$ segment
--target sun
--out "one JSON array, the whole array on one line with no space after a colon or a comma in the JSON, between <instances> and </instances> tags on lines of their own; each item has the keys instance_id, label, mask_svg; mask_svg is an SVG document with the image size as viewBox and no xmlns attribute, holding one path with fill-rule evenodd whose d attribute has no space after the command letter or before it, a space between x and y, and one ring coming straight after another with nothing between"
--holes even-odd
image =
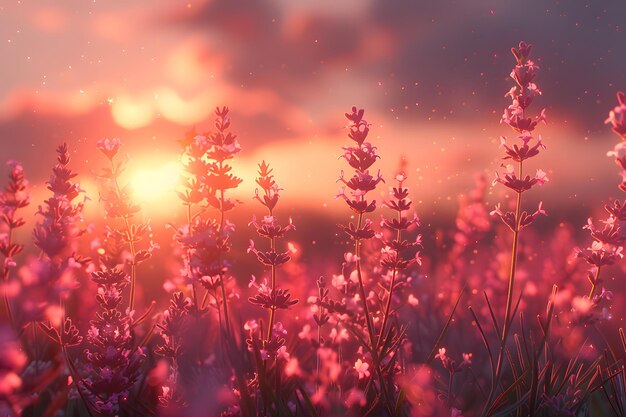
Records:
<instances>
[{"instance_id":1,"label":"sun","mask_svg":"<svg viewBox=\"0 0 626 417\"><path fill-rule=\"evenodd\" d=\"M182 166L177 162L170 162L157 167L140 169L131 175L131 186L133 191L133 195L137 202L144 203L154 203L160 201L166 201L174 195L174 191L181 180L181 174Z\"/></svg>"}]
</instances>

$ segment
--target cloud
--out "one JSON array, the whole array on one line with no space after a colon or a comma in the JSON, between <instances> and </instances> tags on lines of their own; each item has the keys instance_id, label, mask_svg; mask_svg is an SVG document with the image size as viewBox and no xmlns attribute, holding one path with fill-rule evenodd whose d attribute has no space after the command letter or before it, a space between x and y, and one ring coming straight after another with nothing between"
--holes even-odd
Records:
<instances>
[{"instance_id":1,"label":"cloud","mask_svg":"<svg viewBox=\"0 0 626 417\"><path fill-rule=\"evenodd\" d=\"M59 1L52 10L28 6L11 6L0 26L0 39L11 39L11 43L0 42L0 51L7 59L5 82L0 88L0 132L41 141L54 135L42 131L37 123L57 132L53 139L120 135L151 146L151 138L175 137L193 125L210 126L215 105L230 105L239 134L252 150L269 141L289 143L290 149L305 149L307 140L336 136L343 122L341 115L352 103L366 107L379 127L397 125L401 135L414 138L427 133L441 140L457 130L464 130L478 153L486 131L505 133L497 124L511 80L507 79L513 60L507 50L522 38L534 43L541 70L538 81L544 92L535 107L546 106L552 123L568 127L574 134L570 140L580 145L587 132L606 132L602 122L613 103L614 90L626 85L624 62L626 44L620 38L619 16L626 14L626 4L616 0L592 4L531 0L523 3L494 1L472 2L445 0L436 2L388 0L303 2L260 0L220 0L174 3L163 0L128 2L113 0L107 3L83 4L73 12L69 1ZM473 169L462 165L457 170Z\"/></svg>"}]
</instances>

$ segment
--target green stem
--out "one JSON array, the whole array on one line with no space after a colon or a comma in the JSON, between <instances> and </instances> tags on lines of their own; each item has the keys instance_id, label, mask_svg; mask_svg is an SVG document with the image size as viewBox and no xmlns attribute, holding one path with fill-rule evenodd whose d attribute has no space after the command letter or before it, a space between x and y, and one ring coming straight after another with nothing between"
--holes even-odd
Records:
<instances>
[{"instance_id":1,"label":"green stem","mask_svg":"<svg viewBox=\"0 0 626 417\"><path fill-rule=\"evenodd\" d=\"M511 263L508 284L507 296L502 334L500 340L500 348L491 387L490 392L481 416L486 416L491 406L501 377L504 361L504 357L506 350L506 345L513 319L510 315L513 303L513 297L517 258L518 245L520 226L520 217L522 192L518 191L517 195L515 213L515 226L513 230L513 240L511 252ZM523 165L521 160L518 164L518 178L522 179L523 171Z\"/></svg>"},{"instance_id":2,"label":"green stem","mask_svg":"<svg viewBox=\"0 0 626 417\"><path fill-rule=\"evenodd\" d=\"M91 402L84 394L80 385L79 382L83 382L83 380L80 376L71 359L67 350L67 348L64 344L62 347L62 352L65 359L71 376L74 384L75 385L80 397L84 404L90 417L95 417L92 411L91 406L92 408Z\"/></svg>"},{"instance_id":3,"label":"green stem","mask_svg":"<svg viewBox=\"0 0 626 417\"><path fill-rule=\"evenodd\" d=\"M276 306L272 306L270 309L267 339L268 343L271 338L275 319ZM271 269L271 288L272 294L276 291L276 266L272 264ZM270 250L273 251L275 250L275 238L270 238ZM269 216L273 216L272 210L269 211Z\"/></svg>"},{"instance_id":4,"label":"green stem","mask_svg":"<svg viewBox=\"0 0 626 417\"><path fill-rule=\"evenodd\" d=\"M135 261L136 251L134 241L134 237L131 232L130 224L126 215L124 217L124 223L128 234L129 240L129 247L131 255L131 281L130 294L129 307L130 311L134 311L134 306L136 287L136 265Z\"/></svg>"},{"instance_id":5,"label":"green stem","mask_svg":"<svg viewBox=\"0 0 626 417\"><path fill-rule=\"evenodd\" d=\"M9 299L7 292L9 277L10 272L9 267L6 263L6 256L4 261L2 281L5 284L3 290L3 297L4 303L7 313L9 320L13 329L16 330L16 326ZM7 241L7 247L11 249L12 243L13 232L14 228L13 227L9 227Z\"/></svg>"},{"instance_id":6,"label":"green stem","mask_svg":"<svg viewBox=\"0 0 626 417\"><path fill-rule=\"evenodd\" d=\"M220 252L219 259L219 267L220 283L224 313L224 319L227 336L230 339L231 334L230 323L227 299L224 281L223 264L222 254ZM220 219L219 234L220 238L222 237L225 221L224 203L225 201L224 190L220 188ZM222 172L223 168L223 164L221 160L219 163L219 172Z\"/></svg>"},{"instance_id":7,"label":"green stem","mask_svg":"<svg viewBox=\"0 0 626 417\"><path fill-rule=\"evenodd\" d=\"M195 279L193 277L191 262L191 252L188 248L187 252L188 270L188 275L191 280L192 290L192 297L193 299L194 307L198 312L198 301L196 285ZM189 237L192 238L192 213L191 202L187 206L187 222L189 230ZM203 308L200 306L200 310Z\"/></svg>"},{"instance_id":8,"label":"green stem","mask_svg":"<svg viewBox=\"0 0 626 417\"><path fill-rule=\"evenodd\" d=\"M122 217L125 229L127 234L130 253L131 253L131 275L129 305L130 312L134 310L134 305L136 286L136 265L135 261L136 251L134 239L130 225L126 212ZM116 191L121 201L122 198L121 189L118 182L117 177L114 177L113 180ZM115 169L112 159L111 162L111 172L115 174Z\"/></svg>"},{"instance_id":9,"label":"green stem","mask_svg":"<svg viewBox=\"0 0 626 417\"><path fill-rule=\"evenodd\" d=\"M374 346L375 340L374 331L374 327L371 319L367 302L367 298L364 287L361 268L360 256L361 252L361 248L360 239L356 239L355 242L356 269L360 293L362 300L367 329L370 340L370 346ZM363 217L363 213L359 213L357 225L357 231L361 228Z\"/></svg>"},{"instance_id":10,"label":"green stem","mask_svg":"<svg viewBox=\"0 0 626 417\"><path fill-rule=\"evenodd\" d=\"M390 403L385 385L385 381L381 370L377 351L375 345L376 343L374 327L369 311L367 303L367 298L364 287L361 269L360 257L361 253L361 248L360 239L355 239L355 246L356 266L359 288L363 304L365 319L370 341L370 345L373 363L376 373L380 381L382 394L385 400L385 407L391 416L392 414L390 406ZM358 217L357 230L361 228L363 217L363 213L361 212Z\"/></svg>"},{"instance_id":11,"label":"green stem","mask_svg":"<svg viewBox=\"0 0 626 417\"><path fill-rule=\"evenodd\" d=\"M597 287L598 282L601 268L598 266L596 271L590 292L588 297L589 297L590 300L592 300L596 289Z\"/></svg>"},{"instance_id":12,"label":"green stem","mask_svg":"<svg viewBox=\"0 0 626 417\"><path fill-rule=\"evenodd\" d=\"M392 272L392 276L385 308L381 327L379 336L376 342L375 349L377 349L380 345L382 337L383 338L386 325L388 321L393 291L396 277L397 273L397 269L395 267ZM398 228L396 236L396 241L400 243L401 237L401 230ZM402 219L402 211L398 211L398 220L400 225Z\"/></svg>"}]
</instances>

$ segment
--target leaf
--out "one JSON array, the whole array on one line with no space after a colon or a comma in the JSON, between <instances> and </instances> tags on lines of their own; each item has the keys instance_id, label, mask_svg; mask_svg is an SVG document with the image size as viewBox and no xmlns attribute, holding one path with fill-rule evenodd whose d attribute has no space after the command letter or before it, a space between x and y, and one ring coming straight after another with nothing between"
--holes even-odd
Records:
<instances>
[{"instance_id":1,"label":"leaf","mask_svg":"<svg viewBox=\"0 0 626 417\"><path fill-rule=\"evenodd\" d=\"M312 401L306 392L298 382L297 387L306 403L307 407L309 411L313 417L318 417L318 415L317 411L314 406Z\"/></svg>"},{"instance_id":2,"label":"leaf","mask_svg":"<svg viewBox=\"0 0 626 417\"><path fill-rule=\"evenodd\" d=\"M60 335L56 328L52 326L47 323L39 322L39 326L47 337L51 339L55 344L61 345L61 340Z\"/></svg>"},{"instance_id":3,"label":"leaf","mask_svg":"<svg viewBox=\"0 0 626 417\"><path fill-rule=\"evenodd\" d=\"M400 389L396 402L394 410L394 417L400 417L406 396L404 389Z\"/></svg>"},{"instance_id":4,"label":"leaf","mask_svg":"<svg viewBox=\"0 0 626 417\"><path fill-rule=\"evenodd\" d=\"M452 311L449 316L446 323L436 341L431 352L426 361L427 366L432 362L436 355L441 343L443 340L451 323L457 308L467 285L467 283L465 283L460 293L454 306Z\"/></svg>"},{"instance_id":5,"label":"leaf","mask_svg":"<svg viewBox=\"0 0 626 417\"><path fill-rule=\"evenodd\" d=\"M150 252L146 250L140 250L135 254L134 261L135 264L138 264L148 259L152 256L151 252Z\"/></svg>"}]
</instances>

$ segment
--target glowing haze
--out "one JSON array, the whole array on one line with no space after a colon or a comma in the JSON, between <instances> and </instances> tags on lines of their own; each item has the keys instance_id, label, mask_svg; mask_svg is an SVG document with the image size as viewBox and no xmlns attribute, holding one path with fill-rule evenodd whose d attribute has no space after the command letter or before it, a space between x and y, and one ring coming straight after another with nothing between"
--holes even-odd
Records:
<instances>
[{"instance_id":1,"label":"glowing haze","mask_svg":"<svg viewBox=\"0 0 626 417\"><path fill-rule=\"evenodd\" d=\"M92 148L103 137L121 137L135 165L128 173L142 200L153 199L175 185L177 140L192 126L209 130L212 109L218 104L232 107L233 126L244 149L236 166L245 181L242 193L251 193L255 164L262 159L272 162L291 202L316 207L332 206L341 144L346 143L343 114L353 103L366 108L381 149L383 175L392 176L403 159L420 201L427 205L454 203L456 194L470 189L474 172L490 175L499 163L494 147L500 134L510 133L498 123L510 82L504 75L510 66L509 48L523 38L536 46L544 92L537 105L547 107L550 124L542 132L549 149L543 162L551 171L554 200L578 207L592 194L606 199L617 180L603 155L613 139L602 123L618 89L626 89L625 46L620 18L626 14L625 2L495 1L418 1L348 0L342 1L240 0L220 1L116 0L80 2L66 0L35 2L6 0L0 6L0 51L3 61L0 88L0 155L23 160L34 181L44 177L49 164L41 160L58 142L67 141L76 152L79 171L92 173L99 161ZM597 178L581 177L580 161L586 161Z\"/></svg>"}]
</instances>

